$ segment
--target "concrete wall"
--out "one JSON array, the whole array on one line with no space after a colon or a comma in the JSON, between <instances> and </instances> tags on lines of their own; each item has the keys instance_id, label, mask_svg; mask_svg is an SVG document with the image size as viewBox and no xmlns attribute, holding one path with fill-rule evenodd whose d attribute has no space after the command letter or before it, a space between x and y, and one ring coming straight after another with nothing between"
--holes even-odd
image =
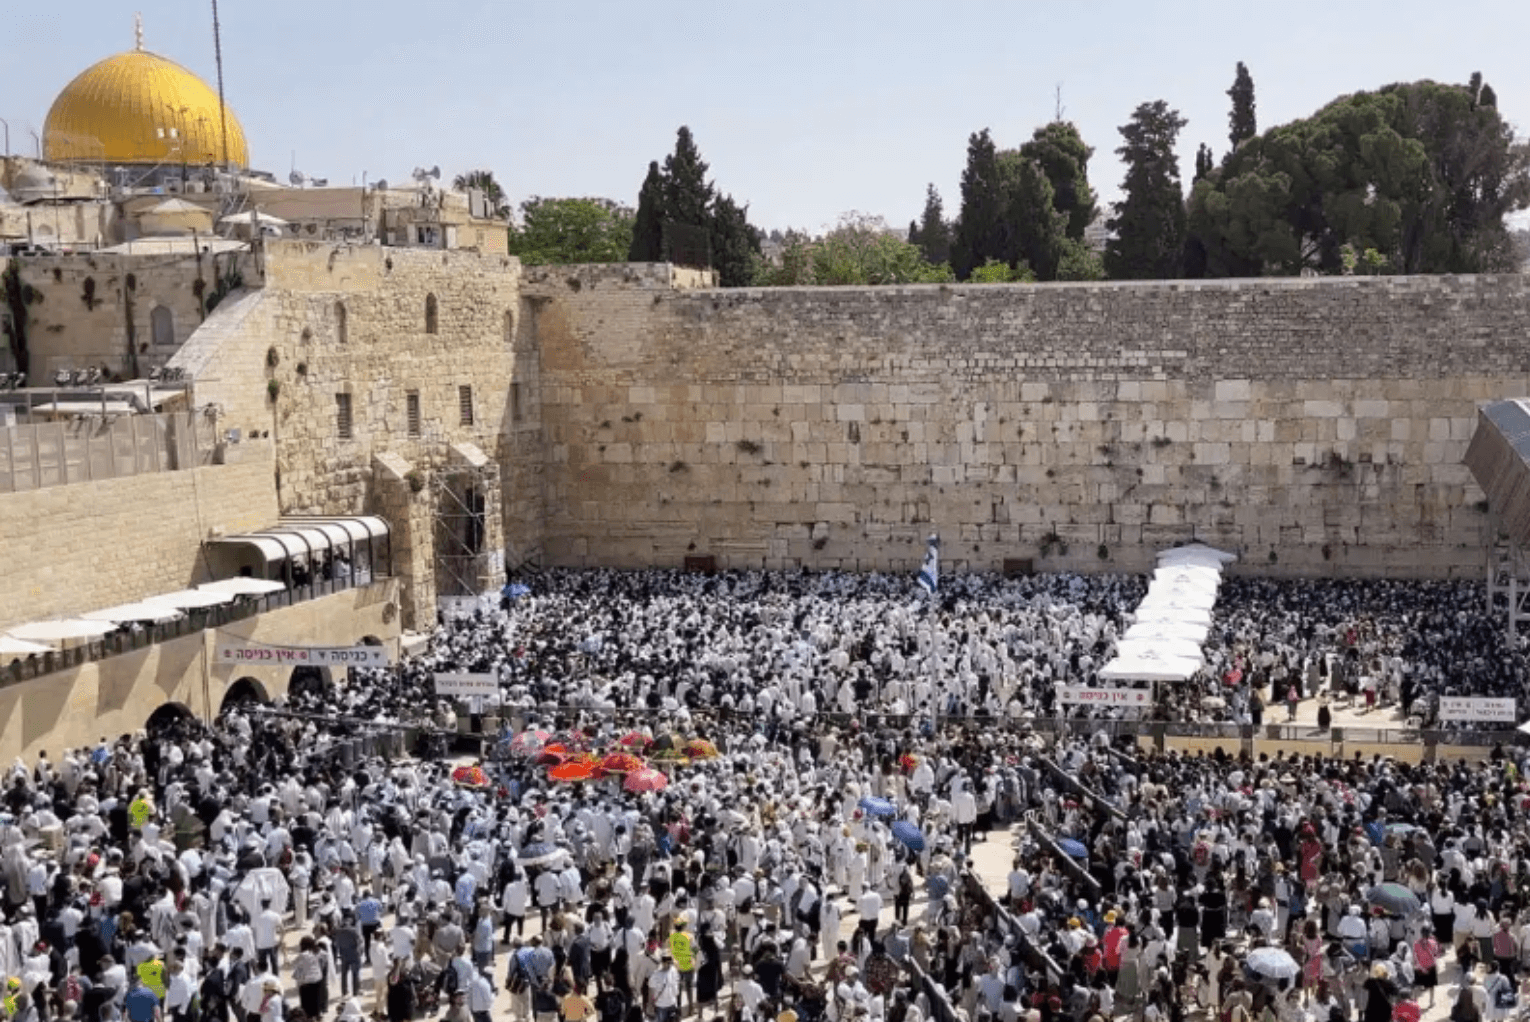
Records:
<instances>
[{"instance_id":1,"label":"concrete wall","mask_svg":"<svg viewBox=\"0 0 1530 1022\"><path fill-rule=\"evenodd\" d=\"M436 554L446 548L437 511L465 522L455 501L473 478L486 499L485 553L471 570L485 588L503 578L505 553L528 557L540 547L542 447L538 408L536 359L527 356L530 335L522 328L518 260L472 253L274 242L263 247L264 287L235 296L185 345L174 361L197 379L196 400L215 405L225 428L271 436L275 442L279 497L283 513L382 513L394 527L396 562L405 581L407 622L432 620L437 589L445 585ZM339 436L339 394L350 396L351 437ZM420 434L411 436L407 414L409 394L419 397ZM472 423L462 423L461 387L471 387ZM435 298L436 332L427 332L428 297ZM474 447L488 459L481 468L471 467Z\"/></svg>"},{"instance_id":2,"label":"concrete wall","mask_svg":"<svg viewBox=\"0 0 1530 1022\"><path fill-rule=\"evenodd\" d=\"M240 463L72 484L0 496L0 627L86 612L178 590L206 579L199 556L201 542L216 528L230 534L273 525L278 516L269 458Z\"/></svg>"},{"instance_id":3,"label":"concrete wall","mask_svg":"<svg viewBox=\"0 0 1530 1022\"><path fill-rule=\"evenodd\" d=\"M1479 403L1530 391L1530 281L1517 276L839 289L691 290L652 267L591 267L528 273L524 290L536 302L547 445L546 552L552 564L677 565L687 553L712 554L728 566L914 570L928 530L940 530L953 568L998 568L1006 558L1033 558L1040 569L1141 568L1163 546L1194 537L1239 550L1247 568L1271 573L1444 575L1480 572L1484 524L1479 492L1460 463Z\"/></svg>"},{"instance_id":4,"label":"concrete wall","mask_svg":"<svg viewBox=\"0 0 1530 1022\"><path fill-rule=\"evenodd\" d=\"M28 307L29 383L34 386L51 386L55 370L103 367L126 378L138 375L164 364L205 320L202 300L217 289L220 276L236 273L248 284L258 284L258 269L249 253L227 253L216 256L174 255L110 255L86 254L17 258L21 278L41 299ZM154 328L156 308L168 310L171 343L157 343ZM0 344L0 368L11 369L12 361L8 348Z\"/></svg>"},{"instance_id":5,"label":"concrete wall","mask_svg":"<svg viewBox=\"0 0 1530 1022\"><path fill-rule=\"evenodd\" d=\"M47 750L56 763L64 749L90 746L103 736L109 739L137 730L164 703L179 703L196 716L207 720L216 715L229 688L239 679L252 677L272 700L286 693L293 669L216 664L212 658L215 638L232 636L275 645L334 645L358 643L364 637L380 639L398 656L398 615L384 609L397 599L397 581L385 578L376 584L268 612L216 631L208 630L0 688L0 761L31 761L39 750Z\"/></svg>"}]
</instances>

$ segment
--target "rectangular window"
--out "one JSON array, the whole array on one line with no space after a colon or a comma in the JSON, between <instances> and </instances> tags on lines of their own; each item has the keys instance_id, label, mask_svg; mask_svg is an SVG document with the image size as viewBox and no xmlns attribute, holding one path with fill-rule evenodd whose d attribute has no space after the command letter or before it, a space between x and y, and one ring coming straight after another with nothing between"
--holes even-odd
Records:
<instances>
[{"instance_id":1,"label":"rectangular window","mask_svg":"<svg viewBox=\"0 0 1530 1022\"><path fill-rule=\"evenodd\" d=\"M473 426L474 420L472 394L472 389L470 385L459 385L459 394L460 424L464 426Z\"/></svg>"},{"instance_id":2,"label":"rectangular window","mask_svg":"<svg viewBox=\"0 0 1530 1022\"><path fill-rule=\"evenodd\" d=\"M337 427L337 434L340 439L345 440L352 439L353 433L353 428L351 394L339 393L336 397Z\"/></svg>"},{"instance_id":3,"label":"rectangular window","mask_svg":"<svg viewBox=\"0 0 1530 1022\"><path fill-rule=\"evenodd\" d=\"M522 417L521 394L521 384L513 381L510 385L510 402L511 418L512 422L520 422Z\"/></svg>"},{"instance_id":4,"label":"rectangular window","mask_svg":"<svg viewBox=\"0 0 1530 1022\"><path fill-rule=\"evenodd\" d=\"M406 409L407 431L409 437L421 437L421 413L420 396L418 391L407 391L406 396Z\"/></svg>"}]
</instances>

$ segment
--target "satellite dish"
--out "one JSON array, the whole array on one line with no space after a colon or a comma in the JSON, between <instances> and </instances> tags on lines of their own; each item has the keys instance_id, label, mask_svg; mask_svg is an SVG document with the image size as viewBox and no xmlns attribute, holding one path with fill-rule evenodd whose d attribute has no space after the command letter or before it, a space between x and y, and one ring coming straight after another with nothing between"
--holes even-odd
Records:
<instances>
[{"instance_id":1,"label":"satellite dish","mask_svg":"<svg viewBox=\"0 0 1530 1022\"><path fill-rule=\"evenodd\" d=\"M429 176L435 179L439 179L441 176L440 166L434 165L429 173Z\"/></svg>"},{"instance_id":2,"label":"satellite dish","mask_svg":"<svg viewBox=\"0 0 1530 1022\"><path fill-rule=\"evenodd\" d=\"M305 177L303 173L295 170L289 174L289 183L294 186L300 186L305 182Z\"/></svg>"},{"instance_id":3,"label":"satellite dish","mask_svg":"<svg viewBox=\"0 0 1530 1022\"><path fill-rule=\"evenodd\" d=\"M388 183L385 179L381 179L376 182L375 187L376 190L387 190L388 187Z\"/></svg>"}]
</instances>

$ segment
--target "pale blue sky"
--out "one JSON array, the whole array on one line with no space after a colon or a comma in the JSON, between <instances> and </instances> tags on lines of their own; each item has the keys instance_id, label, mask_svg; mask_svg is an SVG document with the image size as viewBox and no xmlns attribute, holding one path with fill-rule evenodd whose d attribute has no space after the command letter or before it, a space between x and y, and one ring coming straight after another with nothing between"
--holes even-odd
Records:
<instances>
[{"instance_id":1,"label":"pale blue sky","mask_svg":"<svg viewBox=\"0 0 1530 1022\"><path fill-rule=\"evenodd\" d=\"M968 134L987 125L1002 146L1016 146L1053 115L1055 84L1062 84L1064 107L1096 151L1089 176L1106 199L1118 197L1117 129L1141 101L1163 98L1190 120L1181 140L1182 173L1188 178L1199 141L1226 150L1228 87L1240 58L1255 75L1260 129L1304 115L1342 93L1420 77L1459 82L1480 69L1521 136L1530 129L1530 1L1482 0L1457 6L1411 0L1253 4L1237 2L930 3L773 0L769 3L586 0L564 4L472 0L221 0L227 95L245 126L255 164L284 178L292 165L336 184L382 177L402 183L414 166L439 164L444 175L490 166L516 201L531 195L602 195L633 203L648 163L671 150L676 126L689 123L720 187L750 205L752 221L765 227L823 228L848 209L868 210L901 225L920 213L926 182L934 181L954 214ZM143 11L147 47L214 80L210 0L20 0L9 5L0 56L0 116L9 120L12 149L30 152L54 95L95 60L132 46L132 12Z\"/></svg>"}]
</instances>

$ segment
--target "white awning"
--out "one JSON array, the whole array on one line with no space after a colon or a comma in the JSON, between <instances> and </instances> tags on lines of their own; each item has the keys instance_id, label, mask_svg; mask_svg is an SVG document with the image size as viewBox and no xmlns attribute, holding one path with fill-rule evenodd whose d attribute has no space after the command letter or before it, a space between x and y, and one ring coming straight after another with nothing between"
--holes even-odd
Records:
<instances>
[{"instance_id":1,"label":"white awning","mask_svg":"<svg viewBox=\"0 0 1530 1022\"><path fill-rule=\"evenodd\" d=\"M386 522L375 516L315 517L285 518L270 528L208 540L214 544L242 544L257 547L267 562L280 561L291 557L306 561L310 554L337 549L349 549L352 544L387 536L390 530Z\"/></svg>"},{"instance_id":2,"label":"white awning","mask_svg":"<svg viewBox=\"0 0 1530 1022\"><path fill-rule=\"evenodd\" d=\"M53 652L53 647L35 642L21 640L6 634L0 634L0 656L21 656L36 655Z\"/></svg>"},{"instance_id":3,"label":"white awning","mask_svg":"<svg viewBox=\"0 0 1530 1022\"><path fill-rule=\"evenodd\" d=\"M25 641L54 642L97 639L117 629L115 623L74 619L56 619L19 625L7 629L7 635Z\"/></svg>"},{"instance_id":4,"label":"white awning","mask_svg":"<svg viewBox=\"0 0 1530 1022\"><path fill-rule=\"evenodd\" d=\"M147 622L160 622L174 620L184 616L179 609L165 604L146 602L132 603L85 613L80 615L83 620L114 623Z\"/></svg>"},{"instance_id":5,"label":"white awning","mask_svg":"<svg viewBox=\"0 0 1530 1022\"><path fill-rule=\"evenodd\" d=\"M237 595L263 595L286 589L285 583L281 582L240 576L202 584L197 587L200 591Z\"/></svg>"},{"instance_id":6,"label":"white awning","mask_svg":"<svg viewBox=\"0 0 1530 1022\"><path fill-rule=\"evenodd\" d=\"M164 605L184 610L204 608L232 602L234 595L215 591L194 589L150 597L145 602Z\"/></svg>"},{"instance_id":7,"label":"white awning","mask_svg":"<svg viewBox=\"0 0 1530 1022\"><path fill-rule=\"evenodd\" d=\"M1207 626L1168 619L1141 621L1130 626L1120 637L1125 640L1175 639L1191 641L1198 644L1204 642L1208 631Z\"/></svg>"},{"instance_id":8,"label":"white awning","mask_svg":"<svg viewBox=\"0 0 1530 1022\"><path fill-rule=\"evenodd\" d=\"M1225 565L1239 560L1236 554L1220 550L1201 543L1193 543L1161 551L1158 556L1158 561L1160 565L1190 562L1212 563Z\"/></svg>"}]
</instances>

